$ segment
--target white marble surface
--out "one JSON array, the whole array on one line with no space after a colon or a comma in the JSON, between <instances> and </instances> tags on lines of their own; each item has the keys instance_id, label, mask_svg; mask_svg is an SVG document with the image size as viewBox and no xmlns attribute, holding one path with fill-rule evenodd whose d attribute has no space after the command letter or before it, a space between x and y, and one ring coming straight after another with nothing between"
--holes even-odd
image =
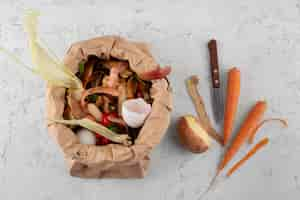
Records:
<instances>
[{"instance_id":1,"label":"white marble surface","mask_svg":"<svg viewBox=\"0 0 300 200\"><path fill-rule=\"evenodd\" d=\"M242 74L242 92L238 115L239 124L250 106L258 99L266 99L270 105L265 117L286 117L289 121L289 129L283 130L276 124L266 126L259 134L271 136L271 143L265 150L258 154L230 179L221 184L215 191L208 194L207 199L232 200L245 199L299 199L300 193L300 145L299 125L300 93L300 0L256 0L234 1L217 0L171 1L129 1L113 0L109 1L89 0L85 1L75 0L0 0L0 44L13 51L23 58L25 62L30 63L25 40L21 25L21 18L24 8L35 8L41 11L40 32L42 37L61 58L70 44L75 41L105 34L118 34L132 39L148 41L152 45L153 53L161 64L172 64L173 72L170 78L174 89L175 108L173 114L173 122L168 132L158 148L154 150L149 174L144 180L87 180L70 177L65 169L63 158L54 142L48 136L44 122L45 83L37 77L19 67L4 56L0 55L0 125L1 129L0 140L0 198L4 200L25 199L40 199L44 200L65 199L79 200L110 199L198 199L214 173L221 151L215 142L209 152L198 156L185 151L178 145L174 122L179 115L195 112L182 83L186 77L195 73L201 76L201 91L211 115L209 88L209 76L206 43L211 37L216 37L220 42L220 65L225 70L234 65L240 67ZM247 150L246 145L235 160Z\"/></svg>"}]
</instances>

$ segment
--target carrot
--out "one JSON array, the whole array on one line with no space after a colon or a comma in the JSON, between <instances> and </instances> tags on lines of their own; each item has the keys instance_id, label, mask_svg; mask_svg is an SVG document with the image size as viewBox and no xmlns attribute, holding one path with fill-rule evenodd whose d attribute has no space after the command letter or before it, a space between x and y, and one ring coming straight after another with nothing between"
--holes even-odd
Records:
<instances>
[{"instance_id":1,"label":"carrot","mask_svg":"<svg viewBox=\"0 0 300 200\"><path fill-rule=\"evenodd\" d=\"M269 118L271 119L266 119L259 123L254 129L251 133L249 137L248 143L251 144L252 144L255 136L259 128L263 127L261 126L263 125L267 122L273 121L277 121L281 123L282 123L283 126L286 127L288 126L288 124L286 120L278 118Z\"/></svg>"},{"instance_id":2,"label":"carrot","mask_svg":"<svg viewBox=\"0 0 300 200\"><path fill-rule=\"evenodd\" d=\"M267 105L265 101L258 101L256 104L249 113L247 117L243 123L238 133L233 142L226 152L218 168L218 172L216 173L219 173L234 156L240 148L245 142L248 138L251 131L255 128L265 111Z\"/></svg>"},{"instance_id":3,"label":"carrot","mask_svg":"<svg viewBox=\"0 0 300 200\"><path fill-rule=\"evenodd\" d=\"M264 138L251 149L250 150L246 155L231 168L229 170L226 175L227 177L231 176L233 172L234 172L241 167L243 163L244 163L248 160L259 150L263 147L268 144L269 140L268 138Z\"/></svg>"},{"instance_id":4,"label":"carrot","mask_svg":"<svg viewBox=\"0 0 300 200\"><path fill-rule=\"evenodd\" d=\"M234 123L235 116L237 111L238 104L240 93L240 71L236 68L232 68L228 73L227 89L226 100L224 116L223 138L223 140L225 146L228 142L230 138L232 131Z\"/></svg>"}]
</instances>

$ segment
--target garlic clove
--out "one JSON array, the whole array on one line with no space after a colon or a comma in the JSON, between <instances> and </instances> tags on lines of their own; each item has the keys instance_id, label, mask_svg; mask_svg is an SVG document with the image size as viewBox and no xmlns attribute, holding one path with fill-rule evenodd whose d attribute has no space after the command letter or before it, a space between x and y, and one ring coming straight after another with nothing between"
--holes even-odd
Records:
<instances>
[{"instance_id":1,"label":"garlic clove","mask_svg":"<svg viewBox=\"0 0 300 200\"><path fill-rule=\"evenodd\" d=\"M144 122L148 115L150 114L151 110L151 105L146 102L145 101L145 100L141 98L136 98L138 99L132 99L124 101L124 102L122 105L122 116L127 125L133 128L137 128L143 125Z\"/></svg>"},{"instance_id":2,"label":"garlic clove","mask_svg":"<svg viewBox=\"0 0 300 200\"><path fill-rule=\"evenodd\" d=\"M77 133L77 135L79 138L81 144L95 145L96 143L96 139L95 134L90 131L86 129L80 129Z\"/></svg>"}]
</instances>

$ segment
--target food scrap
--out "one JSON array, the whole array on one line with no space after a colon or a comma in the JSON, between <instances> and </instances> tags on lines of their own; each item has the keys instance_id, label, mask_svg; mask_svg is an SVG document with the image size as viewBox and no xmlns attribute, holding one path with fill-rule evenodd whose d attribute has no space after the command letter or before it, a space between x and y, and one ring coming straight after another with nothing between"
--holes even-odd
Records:
<instances>
[{"instance_id":1,"label":"food scrap","mask_svg":"<svg viewBox=\"0 0 300 200\"><path fill-rule=\"evenodd\" d=\"M191 115L186 115L181 117L180 117L177 123L178 134L179 136L180 141L184 147L194 153L201 153L207 151L211 143L210 138L208 134L204 128L202 126L198 119Z\"/></svg>"},{"instance_id":2,"label":"food scrap","mask_svg":"<svg viewBox=\"0 0 300 200\"><path fill-rule=\"evenodd\" d=\"M222 145L223 144L223 140L222 138L212 126L209 118L205 108L204 102L198 91L198 89L197 87L199 82L199 78L196 76L194 75L189 78L188 78L186 83L187 89L188 92L195 106L196 111L200 122L203 127L212 138Z\"/></svg>"},{"instance_id":3,"label":"food scrap","mask_svg":"<svg viewBox=\"0 0 300 200\"><path fill-rule=\"evenodd\" d=\"M242 166L242 164L243 164L252 157L255 153L266 145L268 144L269 140L269 138L264 138L251 149L250 150L242 159L235 164L234 164L232 168L230 168L228 172L226 174L227 177L231 176L232 173Z\"/></svg>"},{"instance_id":4,"label":"food scrap","mask_svg":"<svg viewBox=\"0 0 300 200\"><path fill-rule=\"evenodd\" d=\"M138 136L139 131L151 111L152 104L153 100L150 94L150 90L152 86L152 80L165 78L171 71L171 67L166 67L162 68L159 66L154 70L138 74L132 69L128 61L112 57L108 59L103 59L94 55L90 55L80 61L79 60L77 73L74 73L53 55L44 45L40 45L37 32L38 12L30 10L25 14L24 27L28 37L32 61L35 67L31 70L40 76L51 84L61 87L66 88L66 102L63 114L63 119L49 119L49 121L68 125L78 136L81 142L85 144L90 144L105 145L111 143L118 143L126 145L131 145ZM26 67L21 61L12 54L5 50L0 49L18 63ZM94 138L90 135L94 133Z\"/></svg>"},{"instance_id":5,"label":"food scrap","mask_svg":"<svg viewBox=\"0 0 300 200\"><path fill-rule=\"evenodd\" d=\"M130 127L135 128L139 128L144 122L146 118L149 114L151 111L151 105L146 102L145 100L141 98L136 98L138 99L134 99L126 100L122 105L122 112L124 120Z\"/></svg>"},{"instance_id":6,"label":"food scrap","mask_svg":"<svg viewBox=\"0 0 300 200\"><path fill-rule=\"evenodd\" d=\"M260 122L253 130L254 131L251 131L248 141L249 144L252 144L254 140L254 138L259 128L260 129L265 123L269 122L274 121L280 122L283 126L284 128L288 127L288 124L286 120L278 118L269 118L271 119L266 119Z\"/></svg>"},{"instance_id":7,"label":"food scrap","mask_svg":"<svg viewBox=\"0 0 300 200\"><path fill-rule=\"evenodd\" d=\"M131 128L136 129L132 132L138 132L151 111L152 98L150 96L151 81L145 81L139 78L137 74L129 68L128 62L114 59L112 60L102 60L95 56L89 56L86 61L81 61L79 66L80 70L76 75L80 81L85 84L79 100L73 95L72 101L68 100L66 108L70 109L71 117L69 118L65 118L65 120L72 120L76 119L81 120L88 115L93 117L94 121L86 121L84 125L91 124L85 127L93 131L95 135L102 135L96 137L96 144L121 143L125 145L132 144L138 135L131 133ZM76 116L72 116L73 110L79 106L76 110L80 115L80 117ZM98 127L97 130L91 129L96 127L97 124L102 125L102 129ZM79 125L82 126L82 123L73 123L73 128ZM72 94L72 89L67 89L67 93ZM126 85L135 85L136 89L129 87ZM117 135L122 135L121 139L115 136ZM103 137L107 139L107 141L103 141ZM63 123L66 121L56 121ZM77 103L76 107L72 104ZM130 138L131 142L127 143Z\"/></svg>"},{"instance_id":8,"label":"food scrap","mask_svg":"<svg viewBox=\"0 0 300 200\"><path fill-rule=\"evenodd\" d=\"M76 120L49 120L51 121L68 125L73 125L82 127L94 132L94 134L99 135L100 135L113 142L122 144L128 146L132 144L131 139L127 134L117 133L115 132L108 126L103 125L87 118L82 118L84 119Z\"/></svg>"}]
</instances>

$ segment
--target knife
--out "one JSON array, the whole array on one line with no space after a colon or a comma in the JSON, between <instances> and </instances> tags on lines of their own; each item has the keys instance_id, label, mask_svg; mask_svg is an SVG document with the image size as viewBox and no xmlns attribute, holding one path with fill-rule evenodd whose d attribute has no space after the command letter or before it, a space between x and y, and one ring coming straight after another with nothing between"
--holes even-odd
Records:
<instances>
[{"instance_id":1,"label":"knife","mask_svg":"<svg viewBox=\"0 0 300 200\"><path fill-rule=\"evenodd\" d=\"M220 122L223 118L224 112L224 105L222 99L222 93L220 85L220 75L218 62L217 45L217 41L214 39L213 39L209 41L208 46L210 58L211 71L212 87L213 108L214 116L216 122Z\"/></svg>"}]
</instances>

